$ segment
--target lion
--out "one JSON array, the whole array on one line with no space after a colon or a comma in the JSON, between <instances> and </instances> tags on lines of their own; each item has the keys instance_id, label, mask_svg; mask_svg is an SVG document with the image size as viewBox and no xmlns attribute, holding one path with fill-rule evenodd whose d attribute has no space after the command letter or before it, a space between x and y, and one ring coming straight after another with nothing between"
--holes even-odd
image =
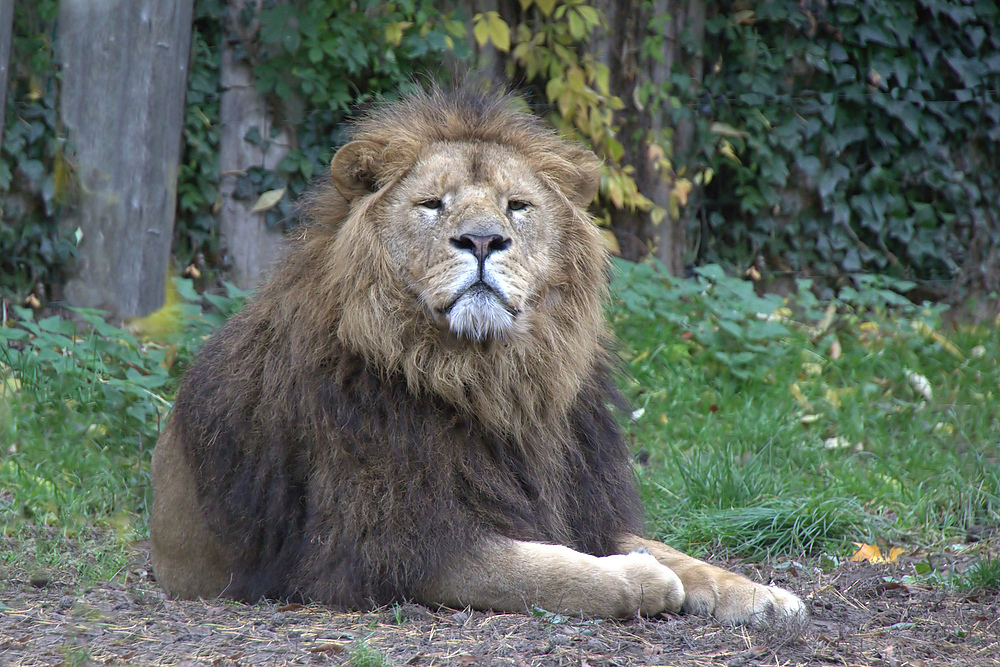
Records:
<instances>
[{"instance_id":1,"label":"lion","mask_svg":"<svg viewBox=\"0 0 1000 667\"><path fill-rule=\"evenodd\" d=\"M641 536L642 520L629 449L615 415L623 400L613 381L612 337L605 319L609 262L598 230L586 210L599 188L601 163L594 154L556 135L502 94L434 90L370 111L331 160L332 181L312 195L310 218L287 257L253 299L207 342L181 381L171 416L154 449L152 471L151 553L155 576L174 597L303 600L354 610L408 599L432 606L520 612L536 607L561 613L620 618L680 611L713 616L723 622L763 625L806 617L803 602L789 591L756 583Z\"/></svg>"}]
</instances>

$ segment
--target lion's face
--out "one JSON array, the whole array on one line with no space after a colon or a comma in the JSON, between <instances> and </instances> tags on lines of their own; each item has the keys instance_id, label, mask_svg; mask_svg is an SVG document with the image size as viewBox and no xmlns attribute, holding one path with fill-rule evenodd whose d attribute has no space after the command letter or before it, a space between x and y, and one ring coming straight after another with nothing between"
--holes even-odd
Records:
<instances>
[{"instance_id":1,"label":"lion's face","mask_svg":"<svg viewBox=\"0 0 1000 667\"><path fill-rule=\"evenodd\" d=\"M532 312L552 279L552 264L560 242L560 229L553 221L567 219L566 205L532 173L525 159L510 147L486 143L442 142L431 144L407 175L387 193L384 202L388 222L379 232L399 278L434 322L460 339L486 341L524 332L530 327Z\"/></svg>"}]
</instances>

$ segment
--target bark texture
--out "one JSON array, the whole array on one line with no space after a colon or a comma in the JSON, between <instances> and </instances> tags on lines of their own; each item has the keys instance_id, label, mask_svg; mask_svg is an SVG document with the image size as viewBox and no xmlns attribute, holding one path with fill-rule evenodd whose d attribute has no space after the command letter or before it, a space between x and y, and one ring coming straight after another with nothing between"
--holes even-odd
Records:
<instances>
[{"instance_id":1,"label":"bark texture","mask_svg":"<svg viewBox=\"0 0 1000 667\"><path fill-rule=\"evenodd\" d=\"M2 143L5 119L6 92L9 73L9 59L12 33L13 11L13 0L0 0L0 143Z\"/></svg>"},{"instance_id":2,"label":"bark texture","mask_svg":"<svg viewBox=\"0 0 1000 667\"><path fill-rule=\"evenodd\" d=\"M191 33L193 0L63 0L60 7L57 52L62 65L61 114L78 159L77 170L81 194L79 206L66 223L82 230L78 261L64 293L73 306L103 308L115 318L143 317L163 304L175 213L176 183L181 143Z\"/></svg>"},{"instance_id":3,"label":"bark texture","mask_svg":"<svg viewBox=\"0 0 1000 667\"><path fill-rule=\"evenodd\" d=\"M265 97L256 90L254 77L250 65L236 57L235 41L241 38L237 15L247 4L259 8L258 0L233 0L227 16L229 37L223 47L221 70L220 129L219 159L221 208L218 217L219 227L233 282L242 289L255 288L277 259L284 254L286 247L280 228L267 228L265 213L250 213L255 201L234 198L239 177L255 166L273 170L288 153L290 140L283 127L274 137L270 136L273 125ZM255 126L266 141L256 145L243 139Z\"/></svg>"},{"instance_id":4,"label":"bark texture","mask_svg":"<svg viewBox=\"0 0 1000 667\"><path fill-rule=\"evenodd\" d=\"M671 74L677 67L686 70L696 86L702 79L703 64L700 48L704 40L705 0L654 0L650 2L599 0L593 5L603 11L608 21L608 31L591 43L592 52L611 69L611 93L620 97L626 105L617 118L620 125L619 137L625 147L624 163L636 166L635 179L640 191L658 205L668 209L672 185L660 172L658 150L651 148L653 144L665 145L676 171L691 158L694 124L690 121L683 121L673 128L667 126L666 111L653 96L643 109L638 106L636 88L643 85L674 96L680 93L670 89ZM683 214L678 221L667 215L657 226L648 212L617 210L612 213L612 224L624 257L637 260L651 249L674 276L683 274L687 247L685 230L688 223ZM662 47L655 49L643 48L646 38L660 35Z\"/></svg>"}]
</instances>

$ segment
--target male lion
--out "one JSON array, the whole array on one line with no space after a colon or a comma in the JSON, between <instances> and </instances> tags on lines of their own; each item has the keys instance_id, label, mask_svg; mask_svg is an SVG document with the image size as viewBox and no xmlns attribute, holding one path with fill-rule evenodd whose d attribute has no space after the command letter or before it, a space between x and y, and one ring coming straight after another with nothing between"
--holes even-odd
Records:
<instances>
[{"instance_id":1,"label":"male lion","mask_svg":"<svg viewBox=\"0 0 1000 667\"><path fill-rule=\"evenodd\" d=\"M612 383L603 310L608 264L602 241L586 211L598 188L601 164L593 154L561 139L501 96L437 92L412 96L374 112L353 128L352 139L332 159L333 184L314 195L311 221L272 280L204 348L181 384L172 416L153 455L152 559L159 582L175 597L301 598L353 609L407 598L431 605L517 611L535 606L558 612L614 617L685 610L732 622L768 623L805 616L803 602L786 590L760 585L639 536L642 526L628 449L611 410L622 399Z\"/></svg>"}]
</instances>

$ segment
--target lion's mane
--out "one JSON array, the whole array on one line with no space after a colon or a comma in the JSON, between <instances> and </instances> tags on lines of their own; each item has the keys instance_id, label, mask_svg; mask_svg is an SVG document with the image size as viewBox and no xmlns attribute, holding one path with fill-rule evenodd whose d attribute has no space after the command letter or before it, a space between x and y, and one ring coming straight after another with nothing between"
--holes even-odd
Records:
<instances>
[{"instance_id":1,"label":"lion's mane","mask_svg":"<svg viewBox=\"0 0 1000 667\"><path fill-rule=\"evenodd\" d=\"M225 594L250 601L263 597L312 599L347 607L420 597L420 586L487 535L561 544L598 556L614 553L616 535L641 529L627 448L609 406L620 398L609 377L603 305L606 294L606 258L596 231L592 227L578 192L581 163L593 168L594 156L561 139L502 96L435 92L417 95L375 111L354 126L351 138L385 148L351 163L354 173L334 174L334 180L367 184L368 191L349 202L334 185L323 186L312 196L310 220L270 283L206 345L181 383L170 426L190 461L204 518L232 560L233 579ZM448 341L394 275L374 230L392 221L379 219L377 200L395 186L433 142L492 142L515 148L536 175L563 198L563 215L557 279L538 299L528 337L482 343Z\"/></svg>"}]
</instances>

